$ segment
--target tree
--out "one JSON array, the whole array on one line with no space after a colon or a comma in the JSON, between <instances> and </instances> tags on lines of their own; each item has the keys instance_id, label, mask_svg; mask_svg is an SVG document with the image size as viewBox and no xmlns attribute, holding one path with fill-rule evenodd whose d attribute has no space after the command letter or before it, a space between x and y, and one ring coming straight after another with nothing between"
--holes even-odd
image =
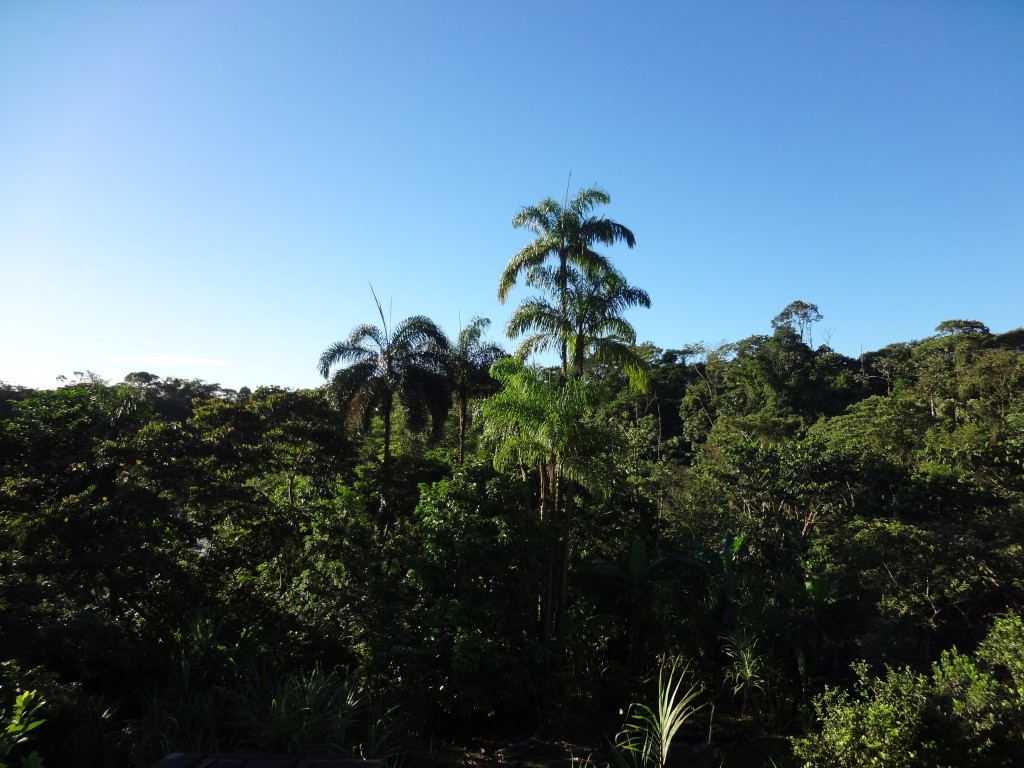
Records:
<instances>
[{"instance_id":1,"label":"tree","mask_svg":"<svg viewBox=\"0 0 1024 768\"><path fill-rule=\"evenodd\" d=\"M500 471L518 471L525 482L530 472L536 471L538 482L538 521L552 532L546 589L539 602L541 638L546 640L559 625L567 591L567 575L574 522L574 494L565 491L569 481L588 491L602 492L612 472L599 459L599 454L613 445L614 437L606 426L596 423L591 416L595 408L608 395L594 379L574 379L563 384L552 383L550 376L513 358L498 361L492 368L492 374L504 387L484 404L485 435L494 447L494 467Z\"/></svg>"},{"instance_id":2,"label":"tree","mask_svg":"<svg viewBox=\"0 0 1024 768\"><path fill-rule=\"evenodd\" d=\"M991 338L986 327L978 321L950 320L939 324L936 329L938 333L914 345L912 356L917 378L915 390L919 397L927 402L934 418L951 417L953 424L960 424L965 414L965 404L961 398L962 380L965 374L971 370L979 356L989 345Z\"/></svg>"},{"instance_id":3,"label":"tree","mask_svg":"<svg viewBox=\"0 0 1024 768\"><path fill-rule=\"evenodd\" d=\"M816 304L795 300L785 307L772 321L772 327L776 329L787 328L793 330L808 347L813 347L811 327L813 323L820 322L823 318Z\"/></svg>"},{"instance_id":4,"label":"tree","mask_svg":"<svg viewBox=\"0 0 1024 768\"><path fill-rule=\"evenodd\" d=\"M970 367L961 374L958 381L960 397L966 404L968 413L990 424L994 437L1004 428L1006 418L1021 401L1024 394L1024 355L1014 350L999 348L983 350Z\"/></svg>"},{"instance_id":5,"label":"tree","mask_svg":"<svg viewBox=\"0 0 1024 768\"><path fill-rule=\"evenodd\" d=\"M939 336L970 335L983 336L990 336L990 329L984 324L979 321L974 320L952 319L943 321L936 326L935 330Z\"/></svg>"},{"instance_id":6,"label":"tree","mask_svg":"<svg viewBox=\"0 0 1024 768\"><path fill-rule=\"evenodd\" d=\"M583 376L586 362L615 366L626 373L634 390L643 391L648 385L646 361L633 349L636 339L634 328L621 316L625 310L634 306L650 307L650 298L646 292L629 284L621 273L609 266L607 272L589 277L577 269L569 267L567 289L563 292L558 271L552 268L537 267L530 273L529 282L547 295L525 300L510 318L507 328L510 338L528 334L519 347L518 352L521 358L556 346L567 351L566 359L571 362L568 371L575 379Z\"/></svg>"},{"instance_id":7,"label":"tree","mask_svg":"<svg viewBox=\"0 0 1024 768\"><path fill-rule=\"evenodd\" d=\"M490 375L490 367L500 359L507 356L505 350L493 343L487 343L482 340L484 333L490 324L489 318L473 317L465 328L461 329L455 343L450 346L448 364L451 386L457 404L459 424L459 463L463 463L465 439L468 422L468 407L470 398L488 394L494 391L496 382Z\"/></svg>"},{"instance_id":8,"label":"tree","mask_svg":"<svg viewBox=\"0 0 1024 768\"><path fill-rule=\"evenodd\" d=\"M384 427L384 465L389 464L393 411L397 396L407 410L407 426L414 432L424 431L429 421L436 432L443 423L450 401L447 366L448 339L432 321L424 316L412 316L389 330L378 302L383 327L365 324L356 327L344 341L335 342L324 351L319 362L319 370L326 380L335 366L346 362L351 364L334 372L331 386L350 423L363 430L367 429L374 414L380 413Z\"/></svg>"},{"instance_id":9,"label":"tree","mask_svg":"<svg viewBox=\"0 0 1024 768\"><path fill-rule=\"evenodd\" d=\"M566 316L570 287L570 265L592 280L613 270L607 257L595 251L594 246L600 244L610 246L621 241L631 248L635 246L635 236L628 228L611 220L590 214L597 206L610 204L610 195L598 188L581 189L575 198L564 206L549 197L534 206L524 207L513 219L513 227L530 229L538 237L514 255L507 264L499 280L498 298L504 304L510 290L522 275L530 285L540 275L539 271L551 257L557 261L557 267L552 276L555 304L560 316ZM567 336L558 340L562 380L567 380L569 372L569 340Z\"/></svg>"}]
</instances>

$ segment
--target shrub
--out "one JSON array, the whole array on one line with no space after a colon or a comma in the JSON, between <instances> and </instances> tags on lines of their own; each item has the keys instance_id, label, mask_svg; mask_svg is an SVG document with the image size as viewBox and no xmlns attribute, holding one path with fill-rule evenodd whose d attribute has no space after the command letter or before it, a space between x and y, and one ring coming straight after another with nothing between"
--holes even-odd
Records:
<instances>
[{"instance_id":1,"label":"shrub","mask_svg":"<svg viewBox=\"0 0 1024 768\"><path fill-rule=\"evenodd\" d=\"M975 655L970 656L948 649L933 666L930 675L916 674L907 669L887 668L884 678L870 676L866 662L853 665L857 678L853 692L829 687L813 701L819 731L794 741L794 754L805 768L876 766L880 768L986 767L1019 765L1024 751L1024 693L1021 684L1021 673L1024 668L1024 625L1018 615L998 619Z\"/></svg>"}]
</instances>

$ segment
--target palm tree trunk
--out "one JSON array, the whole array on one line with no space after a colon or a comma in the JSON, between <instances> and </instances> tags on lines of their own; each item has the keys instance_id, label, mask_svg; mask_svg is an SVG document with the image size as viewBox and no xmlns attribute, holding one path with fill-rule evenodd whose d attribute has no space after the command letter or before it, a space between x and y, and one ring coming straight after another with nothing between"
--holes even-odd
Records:
<instances>
[{"instance_id":1,"label":"palm tree trunk","mask_svg":"<svg viewBox=\"0 0 1024 768\"><path fill-rule=\"evenodd\" d=\"M542 463L539 467L538 519L540 523L544 523L546 510L546 465Z\"/></svg>"},{"instance_id":2,"label":"palm tree trunk","mask_svg":"<svg viewBox=\"0 0 1024 768\"><path fill-rule=\"evenodd\" d=\"M520 475L522 482L524 501L524 506L526 518L529 519L532 515L532 496L530 490L528 481L529 479L526 466L521 464L520 465Z\"/></svg>"},{"instance_id":3,"label":"palm tree trunk","mask_svg":"<svg viewBox=\"0 0 1024 768\"><path fill-rule=\"evenodd\" d=\"M468 407L468 403L467 398L460 395L458 399L459 411L458 410L459 420L459 465L463 464L464 460L464 447L466 431L466 426Z\"/></svg>"},{"instance_id":4,"label":"palm tree trunk","mask_svg":"<svg viewBox=\"0 0 1024 768\"><path fill-rule=\"evenodd\" d=\"M560 627L564 616L567 599L567 580L571 550L571 538L573 511L573 489L567 480L563 494L564 498L564 511L561 522L560 531L560 550L558 561L558 598L556 606L555 623L556 627Z\"/></svg>"},{"instance_id":5,"label":"palm tree trunk","mask_svg":"<svg viewBox=\"0 0 1024 768\"><path fill-rule=\"evenodd\" d=\"M554 542L547 542L548 554L546 560L542 585L538 600L539 637L542 643L547 643L551 639L553 620L553 586L554 582L552 569L555 555ZM539 493L540 522L545 520L548 491L551 486L550 464L546 461L539 465L540 484Z\"/></svg>"},{"instance_id":6,"label":"palm tree trunk","mask_svg":"<svg viewBox=\"0 0 1024 768\"><path fill-rule=\"evenodd\" d=\"M553 492L553 507L550 525L553 534L549 552L548 575L548 592L549 598L547 635L553 637L561 622L562 605L564 601L561 574L562 551L565 534L561 511L562 493L559 461L555 459L550 462L551 483Z\"/></svg>"},{"instance_id":7,"label":"palm tree trunk","mask_svg":"<svg viewBox=\"0 0 1024 768\"><path fill-rule=\"evenodd\" d=\"M584 360L584 334L581 332L576 335L574 354L573 372L574 378L582 378L583 374Z\"/></svg>"},{"instance_id":8,"label":"palm tree trunk","mask_svg":"<svg viewBox=\"0 0 1024 768\"><path fill-rule=\"evenodd\" d=\"M563 241L563 246L559 253L559 312L562 318L566 317L568 309L568 294L567 290L568 278L568 269L567 265L568 255L567 248ZM568 341L564 334L560 342L561 364L560 380L563 387L568 379Z\"/></svg>"},{"instance_id":9,"label":"palm tree trunk","mask_svg":"<svg viewBox=\"0 0 1024 768\"><path fill-rule=\"evenodd\" d=\"M392 431L392 426L391 419L393 407L393 395L390 391L385 394L383 411L384 435L383 466L388 466L390 463L390 446Z\"/></svg>"}]
</instances>

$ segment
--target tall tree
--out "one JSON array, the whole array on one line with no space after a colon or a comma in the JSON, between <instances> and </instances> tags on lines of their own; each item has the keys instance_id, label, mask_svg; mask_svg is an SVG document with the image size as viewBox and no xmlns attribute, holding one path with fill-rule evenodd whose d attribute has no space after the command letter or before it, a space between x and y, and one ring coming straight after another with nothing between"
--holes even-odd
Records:
<instances>
[{"instance_id":1,"label":"tall tree","mask_svg":"<svg viewBox=\"0 0 1024 768\"><path fill-rule=\"evenodd\" d=\"M463 463L466 432L469 418L468 409L471 398L495 392L496 382L490 375L490 367L500 359L506 356L506 352L499 345L483 341L483 334L490 325L490 319L479 317L473 317L467 326L461 329L455 342L450 346L448 366L452 391L457 404L459 424L459 463Z\"/></svg>"},{"instance_id":2,"label":"tall tree","mask_svg":"<svg viewBox=\"0 0 1024 768\"><path fill-rule=\"evenodd\" d=\"M492 368L492 374L504 387L484 404L485 435L494 447L494 467L500 471L518 471L525 482L529 473L536 472L538 494L537 517L551 532L551 547L548 554L548 570L545 587L538 603L541 638L548 639L559 624L567 593L567 577L574 526L574 494L567 490L568 482L596 494L605 491L611 471L600 459L601 452L614 445L615 437L605 425L596 422L593 417L594 408L608 396L599 382L590 378L574 379L561 385L550 380L554 378L513 358L498 361Z\"/></svg>"},{"instance_id":3,"label":"tall tree","mask_svg":"<svg viewBox=\"0 0 1024 768\"><path fill-rule=\"evenodd\" d=\"M530 274L530 282L548 295L525 300L514 313L507 326L510 338L528 334L517 350L521 358L566 343L571 374L575 379L583 376L587 362L614 366L626 373L634 389L643 391L648 383L646 363L634 348L636 337L634 329L621 315L625 310L634 306L650 307L650 298L646 292L629 284L621 273L612 268L603 274L589 279L577 269L569 268L568 290L564 294L565 302L560 306L557 300L560 289L557 272L551 268L537 268Z\"/></svg>"},{"instance_id":4,"label":"tall tree","mask_svg":"<svg viewBox=\"0 0 1024 768\"><path fill-rule=\"evenodd\" d=\"M790 329L799 336L801 341L813 348L812 337L812 324L822 321L823 317L816 304L795 300L785 307L772 321L772 327L777 330L784 328Z\"/></svg>"},{"instance_id":5,"label":"tall tree","mask_svg":"<svg viewBox=\"0 0 1024 768\"><path fill-rule=\"evenodd\" d=\"M549 260L554 259L557 265L553 276L555 305L563 316L569 300L570 282L570 267L574 267L592 279L612 271L608 258L593 249L598 245L610 246L623 241L631 249L635 244L635 236L627 227L603 217L591 215L597 206L610 204L611 198L604 190L593 187L580 190L574 199L563 206L551 198L546 198L536 205L525 207L513 218L513 227L530 229L538 237L514 255L507 264L499 280L498 298L504 304L509 292L522 275L532 285L532 278ZM565 337L557 341L560 352L562 381L567 380L569 373L569 338Z\"/></svg>"},{"instance_id":6,"label":"tall tree","mask_svg":"<svg viewBox=\"0 0 1024 768\"><path fill-rule=\"evenodd\" d=\"M436 432L447 414L450 401L447 365L448 339L433 321L424 316L412 316L389 330L378 302L383 327L366 324L356 327L345 340L334 343L322 353L318 368L325 379L330 378L332 368L343 362L349 365L334 372L331 386L350 423L365 431L375 413L381 414L384 428L384 464L389 464L392 429L392 415L397 397L407 409L407 426L414 432L423 431L429 422Z\"/></svg>"}]
</instances>

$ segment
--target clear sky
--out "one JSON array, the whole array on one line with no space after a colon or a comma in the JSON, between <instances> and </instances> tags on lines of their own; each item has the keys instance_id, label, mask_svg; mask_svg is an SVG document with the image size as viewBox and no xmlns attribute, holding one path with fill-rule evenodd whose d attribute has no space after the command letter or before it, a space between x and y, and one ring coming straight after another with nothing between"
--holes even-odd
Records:
<instances>
[{"instance_id":1,"label":"clear sky","mask_svg":"<svg viewBox=\"0 0 1024 768\"><path fill-rule=\"evenodd\" d=\"M814 334L848 356L927 335L945 318L977 319L999 333L1024 325L1024 3L1019 0L746 0L637 2L313 0L166 0L68 3L1 0L0 28L0 381L27 386L53 386L57 375L90 370L116 383L133 370L239 386L317 387L319 354L359 323L379 322L370 283L394 321L424 313L453 335L474 314L492 318L492 339L506 343L504 324L527 289L516 289L503 307L494 296L502 267L531 237L510 224L520 207L597 184L613 196L605 214L635 231L637 246L607 251L630 281L650 292L653 308L629 313L640 338L670 349L701 340L711 345L769 331L772 317L794 299L816 303L825 317Z\"/></svg>"}]
</instances>

